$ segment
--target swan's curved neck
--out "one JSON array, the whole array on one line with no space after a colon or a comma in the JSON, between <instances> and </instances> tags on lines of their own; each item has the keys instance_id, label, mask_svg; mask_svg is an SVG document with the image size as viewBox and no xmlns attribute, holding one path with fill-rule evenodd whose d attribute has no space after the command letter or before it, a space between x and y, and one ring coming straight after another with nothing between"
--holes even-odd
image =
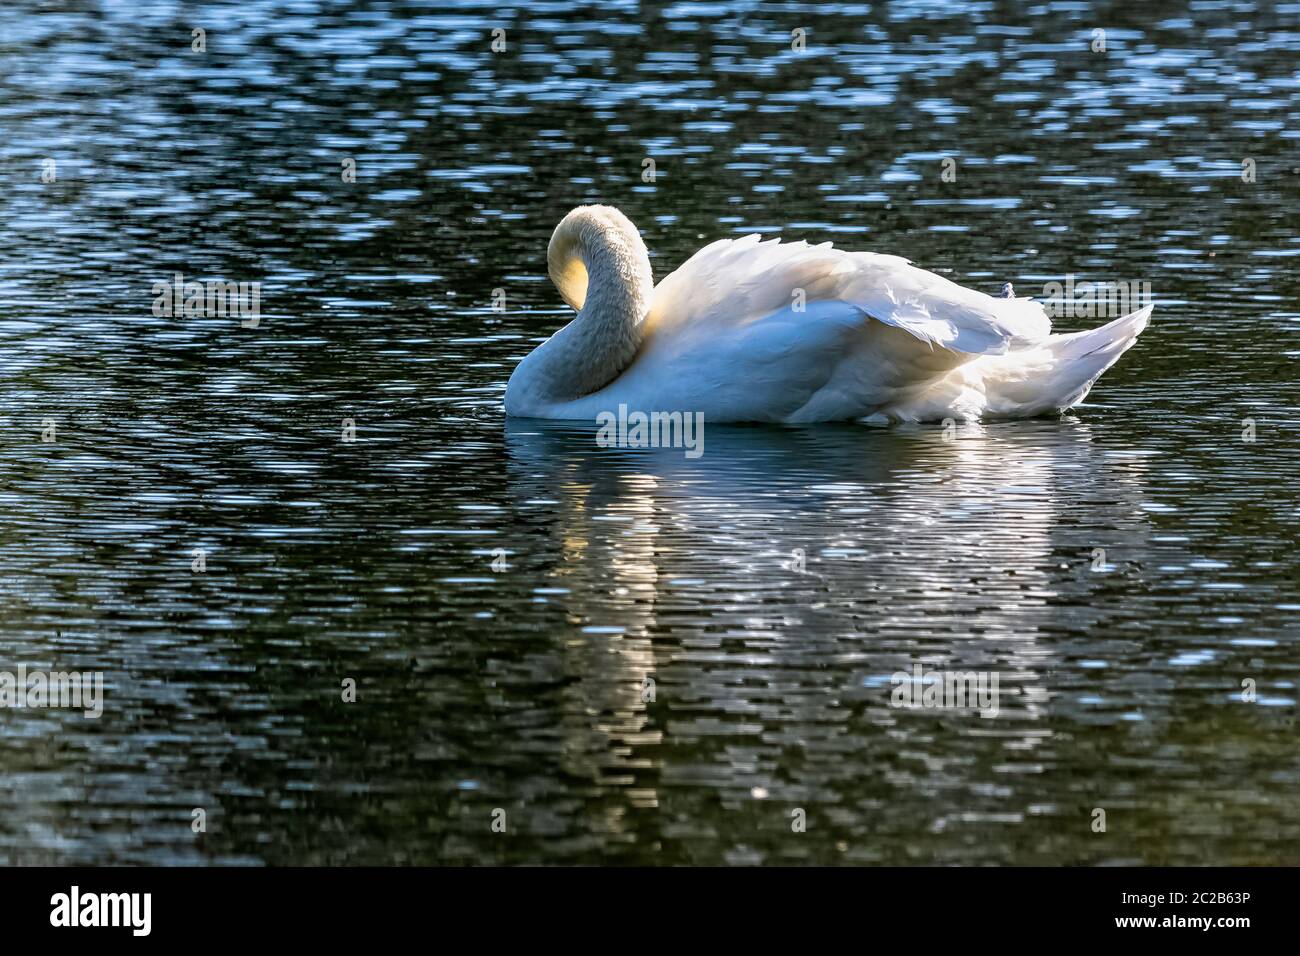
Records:
<instances>
[{"instance_id":1,"label":"swan's curved neck","mask_svg":"<svg viewBox=\"0 0 1300 956\"><path fill-rule=\"evenodd\" d=\"M637 230L623 214L612 207L590 206L576 208L564 218L554 232L548 248L548 271L560 294L579 315L530 356L535 362L531 374L539 398L551 401L566 401L589 394L612 382L630 364L640 347L643 331L640 323L648 310L653 283L648 254Z\"/></svg>"}]
</instances>

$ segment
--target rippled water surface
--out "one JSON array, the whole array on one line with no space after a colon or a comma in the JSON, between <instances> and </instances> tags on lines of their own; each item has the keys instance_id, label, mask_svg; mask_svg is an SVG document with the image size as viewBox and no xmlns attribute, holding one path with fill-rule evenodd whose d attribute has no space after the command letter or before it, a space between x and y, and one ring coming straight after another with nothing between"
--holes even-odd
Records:
<instances>
[{"instance_id":1,"label":"rippled water surface","mask_svg":"<svg viewBox=\"0 0 1300 956\"><path fill-rule=\"evenodd\" d=\"M1300 863L1300 753L1295 716L1300 618L1299 389L1300 3L882 3L431 4L384 2L98 3L69 1L0 7L0 667L104 672L103 717L56 709L0 710L0 861L27 863ZM1155 322L1084 404L1063 419L943 428L709 426L701 459L677 451L597 449L591 426L504 420L500 399L513 364L568 317L545 272L545 242L565 210L590 200L617 204L640 226L661 277L710 239L755 232L896 253L974 288L1038 293L1048 281L1149 281ZM1003 693L998 716L891 707L893 673L917 666L998 673ZM184 277L261 282L261 319L154 316L154 282Z\"/></svg>"}]
</instances>

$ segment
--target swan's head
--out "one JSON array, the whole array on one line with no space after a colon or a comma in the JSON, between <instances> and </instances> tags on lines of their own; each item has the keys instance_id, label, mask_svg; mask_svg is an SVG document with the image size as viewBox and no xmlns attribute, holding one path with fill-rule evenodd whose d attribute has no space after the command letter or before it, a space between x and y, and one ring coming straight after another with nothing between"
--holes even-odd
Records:
<instances>
[{"instance_id":1,"label":"swan's head","mask_svg":"<svg viewBox=\"0 0 1300 956\"><path fill-rule=\"evenodd\" d=\"M648 253L637 229L623 213L612 206L591 205L576 207L564 217L553 232L547 251L548 273L564 301L576 311L581 311L586 301L592 270L612 272L598 277L598 284L608 286L614 284L627 290L651 290L653 285Z\"/></svg>"},{"instance_id":2,"label":"swan's head","mask_svg":"<svg viewBox=\"0 0 1300 956\"><path fill-rule=\"evenodd\" d=\"M580 315L523 359L507 383L505 406L509 415L548 417L553 405L591 394L614 380L634 359L644 335L640 324L649 309L653 283L648 254L640 235L627 217L613 207L596 205L576 208L564 217L552 235L547 253L549 275L565 301Z\"/></svg>"}]
</instances>

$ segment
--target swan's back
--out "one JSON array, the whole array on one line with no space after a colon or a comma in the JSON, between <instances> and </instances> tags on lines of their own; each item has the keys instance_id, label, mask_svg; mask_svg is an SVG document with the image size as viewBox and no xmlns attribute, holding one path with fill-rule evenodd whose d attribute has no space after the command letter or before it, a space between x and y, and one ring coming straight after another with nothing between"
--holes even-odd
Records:
<instances>
[{"instance_id":1,"label":"swan's back","mask_svg":"<svg viewBox=\"0 0 1300 956\"><path fill-rule=\"evenodd\" d=\"M1050 321L1041 305L1029 299L999 299L960 286L894 255L837 250L829 243L810 246L806 242L783 243L750 235L743 238L720 240L705 247L656 286L647 318L648 333L708 335L744 326L801 303L840 301L854 305L878 322L905 330L924 343L971 355L1005 351L1011 346L1042 341L1050 332Z\"/></svg>"}]
</instances>

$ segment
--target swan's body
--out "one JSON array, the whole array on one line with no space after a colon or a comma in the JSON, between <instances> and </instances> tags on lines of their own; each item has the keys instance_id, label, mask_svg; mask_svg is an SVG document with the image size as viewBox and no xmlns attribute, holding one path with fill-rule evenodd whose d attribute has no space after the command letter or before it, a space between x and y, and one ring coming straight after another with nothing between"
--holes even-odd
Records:
<instances>
[{"instance_id":1,"label":"swan's body","mask_svg":"<svg viewBox=\"0 0 1300 956\"><path fill-rule=\"evenodd\" d=\"M1150 318L1151 306L1090 331L1053 336L1044 307L1028 298L997 298L964 288L893 255L844 252L825 245L760 241L757 235L711 243L654 287L646 248L632 223L613 207L587 206L570 211L554 232L548 250L549 274L577 317L524 358L511 376L505 395L506 413L522 417L593 420L624 405L632 411L701 413L709 422L928 421L1026 417L1063 410L1081 401L1099 376L1131 346Z\"/></svg>"}]
</instances>

